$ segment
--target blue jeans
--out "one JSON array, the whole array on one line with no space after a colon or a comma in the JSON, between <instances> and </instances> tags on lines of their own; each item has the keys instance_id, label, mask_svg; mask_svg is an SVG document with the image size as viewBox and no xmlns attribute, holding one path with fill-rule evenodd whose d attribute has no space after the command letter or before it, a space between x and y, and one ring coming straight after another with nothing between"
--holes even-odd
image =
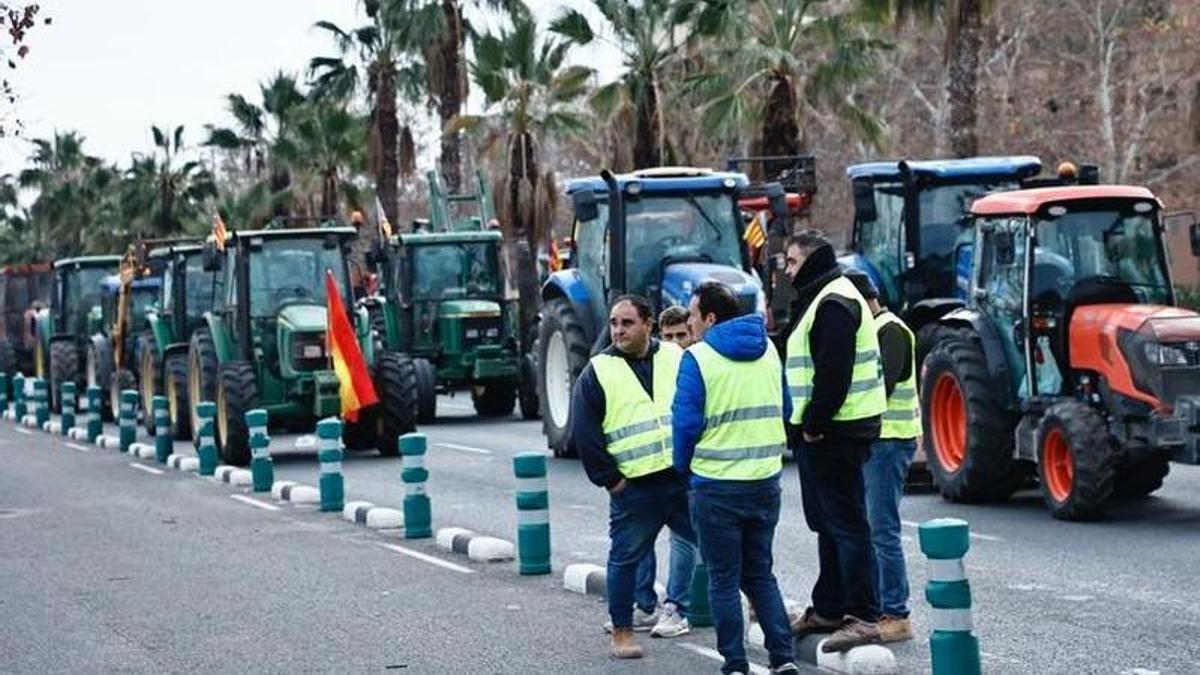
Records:
<instances>
[{"instance_id":1,"label":"blue jeans","mask_svg":"<svg viewBox=\"0 0 1200 675\"><path fill-rule=\"evenodd\" d=\"M777 478L760 481L714 481L697 484L692 495L692 511L703 558L708 568L710 603L717 634L718 650L724 658L722 672L747 671L748 665L743 638L744 625L739 589L745 592L756 611L764 636L772 667L794 661L793 639L784 603L773 570L772 550L774 533L779 518L781 489Z\"/></svg>"},{"instance_id":2,"label":"blue jeans","mask_svg":"<svg viewBox=\"0 0 1200 675\"><path fill-rule=\"evenodd\" d=\"M615 628L631 628L635 591L639 567L653 550L656 538L664 525L687 542L694 543L696 538L690 518L686 483L683 478L669 481L656 481L641 484L630 480L620 493L610 495L610 547L607 565L607 591L609 614ZM691 567L681 576L680 583L683 590L680 604L686 607L691 581Z\"/></svg>"},{"instance_id":3,"label":"blue jeans","mask_svg":"<svg viewBox=\"0 0 1200 675\"><path fill-rule=\"evenodd\" d=\"M882 614L895 617L907 617L909 592L905 559L900 537L901 527L899 505L909 468L913 460L915 449L915 439L882 439L872 444L871 454L863 469L865 483L867 516L870 526L872 543L878 570L875 580Z\"/></svg>"},{"instance_id":4,"label":"blue jeans","mask_svg":"<svg viewBox=\"0 0 1200 675\"><path fill-rule=\"evenodd\" d=\"M670 538L670 550L666 600L676 605L686 617L690 592L690 582L695 566L695 547L673 531ZM637 569L635 593L635 605L649 614L657 606L658 596L654 587L657 573L656 553L652 549Z\"/></svg>"}]
</instances>

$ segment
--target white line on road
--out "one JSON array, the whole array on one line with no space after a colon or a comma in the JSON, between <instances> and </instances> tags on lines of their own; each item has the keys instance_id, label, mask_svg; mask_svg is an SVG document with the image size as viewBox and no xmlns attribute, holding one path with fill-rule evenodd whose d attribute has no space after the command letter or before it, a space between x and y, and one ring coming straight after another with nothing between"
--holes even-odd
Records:
<instances>
[{"instance_id":1,"label":"white line on road","mask_svg":"<svg viewBox=\"0 0 1200 675\"><path fill-rule=\"evenodd\" d=\"M19 433L21 433L27 435L32 435L32 431L28 429L21 427L16 427L13 429Z\"/></svg>"},{"instance_id":2,"label":"white line on road","mask_svg":"<svg viewBox=\"0 0 1200 675\"><path fill-rule=\"evenodd\" d=\"M160 475L164 473L163 471L155 468L146 466L135 462L130 462L129 465L131 467L139 470L145 472L156 475Z\"/></svg>"},{"instance_id":3,"label":"white line on road","mask_svg":"<svg viewBox=\"0 0 1200 675\"><path fill-rule=\"evenodd\" d=\"M380 543L379 545L385 548L410 557L454 571L465 574L472 574L474 571L468 568L413 550L393 544Z\"/></svg>"},{"instance_id":4,"label":"white line on road","mask_svg":"<svg viewBox=\"0 0 1200 675\"><path fill-rule=\"evenodd\" d=\"M984 534L971 531L969 533L970 538L983 541L998 542L1002 542L1005 540L998 536ZM919 523L907 520L902 520L901 522L904 526L916 529L919 527Z\"/></svg>"},{"instance_id":5,"label":"white line on road","mask_svg":"<svg viewBox=\"0 0 1200 675\"><path fill-rule=\"evenodd\" d=\"M449 449L462 451L477 454L489 455L493 453L486 449L449 443L440 443L435 443L435 445Z\"/></svg>"},{"instance_id":6,"label":"white line on road","mask_svg":"<svg viewBox=\"0 0 1200 675\"><path fill-rule=\"evenodd\" d=\"M724 662L724 658L716 650L691 643L678 643L678 646L698 654L720 662ZM769 675L769 669L757 664L749 664L750 672L756 675Z\"/></svg>"},{"instance_id":7,"label":"white line on road","mask_svg":"<svg viewBox=\"0 0 1200 675\"><path fill-rule=\"evenodd\" d=\"M78 444L70 442L66 442L68 443L64 443L65 447L71 448L81 452L90 452L91 448Z\"/></svg>"},{"instance_id":8,"label":"white line on road","mask_svg":"<svg viewBox=\"0 0 1200 675\"><path fill-rule=\"evenodd\" d=\"M242 495L230 495L230 498L246 504L270 511L281 511L280 507L270 504Z\"/></svg>"}]
</instances>

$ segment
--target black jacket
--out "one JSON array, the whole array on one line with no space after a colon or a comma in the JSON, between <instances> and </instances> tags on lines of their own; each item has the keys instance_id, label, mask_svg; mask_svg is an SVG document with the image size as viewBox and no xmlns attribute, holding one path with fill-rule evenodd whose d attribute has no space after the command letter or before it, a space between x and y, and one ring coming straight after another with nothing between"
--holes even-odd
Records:
<instances>
[{"instance_id":1,"label":"black jacket","mask_svg":"<svg viewBox=\"0 0 1200 675\"><path fill-rule=\"evenodd\" d=\"M880 355L883 365L883 373L886 392L889 399L897 385L907 379L911 375L913 364L913 345L907 333L897 324L890 322L878 329L878 337L880 348Z\"/></svg>"},{"instance_id":2,"label":"black jacket","mask_svg":"<svg viewBox=\"0 0 1200 675\"><path fill-rule=\"evenodd\" d=\"M801 429L813 435L871 442L879 437L881 424L881 415L852 421L832 421L833 417L844 403L851 383L856 354L855 337L862 318L860 305L833 295L821 303L817 310L809 336L809 350L813 361L814 373L811 396L803 412L799 429L793 427L789 429L794 441ZM788 336L798 328L800 320L823 287L843 274L831 246L825 246L813 252L804 262L793 281L796 296L792 306L792 318ZM804 383L789 382L790 387Z\"/></svg>"},{"instance_id":3,"label":"black jacket","mask_svg":"<svg viewBox=\"0 0 1200 675\"><path fill-rule=\"evenodd\" d=\"M603 431L603 422L606 410L605 396L590 362L581 373L574 386L571 403L571 441L579 456L590 481L599 487L612 488L623 478L615 459L608 453ZM610 345L603 353L624 358L647 393L653 398L653 358L659 347L659 340L652 339L650 348L646 356L640 359L629 356ZM639 482L683 480L672 468L632 480Z\"/></svg>"}]
</instances>

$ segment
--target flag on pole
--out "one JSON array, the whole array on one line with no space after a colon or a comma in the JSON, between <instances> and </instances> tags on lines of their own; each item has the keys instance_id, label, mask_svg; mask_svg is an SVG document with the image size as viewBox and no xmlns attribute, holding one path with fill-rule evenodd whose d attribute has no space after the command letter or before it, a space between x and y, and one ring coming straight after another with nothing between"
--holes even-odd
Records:
<instances>
[{"instance_id":1,"label":"flag on pole","mask_svg":"<svg viewBox=\"0 0 1200 675\"><path fill-rule=\"evenodd\" d=\"M767 238L765 229L762 224L765 212L757 212L747 226L743 238L752 250L756 250L765 245Z\"/></svg>"},{"instance_id":2,"label":"flag on pole","mask_svg":"<svg viewBox=\"0 0 1200 675\"><path fill-rule=\"evenodd\" d=\"M225 243L228 235L225 223L218 212L214 217L212 233L218 250L224 251L225 247Z\"/></svg>"},{"instance_id":3,"label":"flag on pole","mask_svg":"<svg viewBox=\"0 0 1200 675\"><path fill-rule=\"evenodd\" d=\"M342 419L351 422L357 422L359 410L379 402L354 332L350 323L332 272L327 270L325 282L327 298L327 348L339 381L339 392Z\"/></svg>"},{"instance_id":4,"label":"flag on pole","mask_svg":"<svg viewBox=\"0 0 1200 675\"><path fill-rule=\"evenodd\" d=\"M386 213L377 194L375 197L375 205L377 216L377 221L381 239L389 239L393 232L392 227L387 217Z\"/></svg>"}]
</instances>

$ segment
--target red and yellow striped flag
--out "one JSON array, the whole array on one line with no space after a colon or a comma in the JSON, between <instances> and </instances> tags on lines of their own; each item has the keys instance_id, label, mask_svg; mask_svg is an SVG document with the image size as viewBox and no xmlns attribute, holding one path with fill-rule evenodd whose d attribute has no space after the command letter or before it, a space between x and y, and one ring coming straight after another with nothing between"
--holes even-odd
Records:
<instances>
[{"instance_id":1,"label":"red and yellow striped flag","mask_svg":"<svg viewBox=\"0 0 1200 675\"><path fill-rule=\"evenodd\" d=\"M752 250L756 250L765 245L767 238L762 222L763 213L761 212L755 214L752 220L746 227L743 238Z\"/></svg>"},{"instance_id":2,"label":"red and yellow striped flag","mask_svg":"<svg viewBox=\"0 0 1200 675\"><path fill-rule=\"evenodd\" d=\"M379 402L354 331L348 319L333 273L327 270L325 283L327 296L327 347L338 379L342 419L351 422L357 422L359 410Z\"/></svg>"}]
</instances>

